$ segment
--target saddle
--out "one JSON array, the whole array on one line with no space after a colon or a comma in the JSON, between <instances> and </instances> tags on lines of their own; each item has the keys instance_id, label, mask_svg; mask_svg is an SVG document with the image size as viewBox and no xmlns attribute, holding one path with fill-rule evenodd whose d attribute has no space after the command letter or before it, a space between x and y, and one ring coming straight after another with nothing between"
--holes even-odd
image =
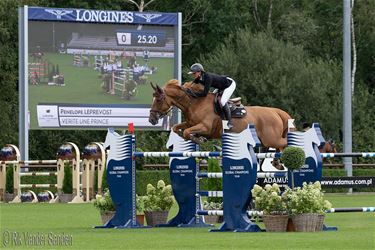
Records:
<instances>
[{"instance_id":1,"label":"saddle","mask_svg":"<svg viewBox=\"0 0 375 250\"><path fill-rule=\"evenodd\" d=\"M232 118L241 118L245 117L247 112L245 108L241 102L241 97L237 97L228 100L228 104L231 111L231 114ZM225 116L223 112L221 102L220 104L221 97L223 92L221 91L216 93L215 94L214 109L215 113L219 115L222 119L225 119Z\"/></svg>"}]
</instances>

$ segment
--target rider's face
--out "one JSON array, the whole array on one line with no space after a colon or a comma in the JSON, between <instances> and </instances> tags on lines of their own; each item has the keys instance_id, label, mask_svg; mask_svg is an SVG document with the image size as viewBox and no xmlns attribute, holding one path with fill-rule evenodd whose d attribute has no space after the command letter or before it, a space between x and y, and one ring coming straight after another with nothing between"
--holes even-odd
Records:
<instances>
[{"instance_id":1,"label":"rider's face","mask_svg":"<svg viewBox=\"0 0 375 250\"><path fill-rule=\"evenodd\" d=\"M193 72L194 79L195 78L199 78L201 76L201 72L199 71L197 72Z\"/></svg>"}]
</instances>

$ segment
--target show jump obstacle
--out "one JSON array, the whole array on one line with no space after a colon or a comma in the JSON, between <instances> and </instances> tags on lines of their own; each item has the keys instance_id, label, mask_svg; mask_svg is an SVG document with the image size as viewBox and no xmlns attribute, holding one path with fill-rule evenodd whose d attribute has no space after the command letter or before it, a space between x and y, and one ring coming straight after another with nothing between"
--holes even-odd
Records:
<instances>
[{"instance_id":1,"label":"show jump obstacle","mask_svg":"<svg viewBox=\"0 0 375 250\"><path fill-rule=\"evenodd\" d=\"M111 147L107 162L107 178L112 199L116 206L116 212L113 218L104 225L96 228L138 228L143 227L136 221L135 164L136 157L170 157L170 176L173 192L179 207L179 213L166 224L158 225L164 227L199 227L212 226L206 224L203 215L223 215L223 223L220 228L213 231L255 232L260 231L259 227L248 219L249 216L262 214L256 211L247 211L251 198L251 189L255 185L257 178L280 177L287 176L286 172L257 173L257 158L262 159L272 157L280 157L281 153L269 153L255 154L253 148L260 145L254 127L251 125L240 134L230 133L223 133L222 140L223 148L222 152L200 152L198 146L190 141L185 141L176 134L171 132L166 148L172 148L172 152L135 152L136 139L134 134L120 135L109 128L104 147ZM302 186L302 182L312 182L320 180L322 176L322 156L317 147L325 143L318 124L313 124L312 128L306 132L288 132L288 145L303 148L306 156L305 164L299 170L293 171L295 186ZM215 157L222 157L222 173L216 173L200 172L196 157L204 158ZM202 191L198 188L200 178L223 178L223 191ZM223 197L223 210L202 210L201 201L201 196ZM347 208L337 209L328 212L367 211L372 212L373 208Z\"/></svg>"},{"instance_id":2,"label":"show jump obstacle","mask_svg":"<svg viewBox=\"0 0 375 250\"><path fill-rule=\"evenodd\" d=\"M53 160L38 160L20 161L20 153L18 149L15 145L8 144L0 150L0 201L4 201L6 182L6 172L7 167L13 167L13 191L14 197L11 202L21 202L22 189L47 188L57 188L57 197L47 190L51 196L50 203L58 202L62 193L64 174L64 168L68 167L72 167L72 199L67 201L75 203L87 202L94 198L94 184L95 168L97 168L98 174L98 193L102 193L102 180L105 167L105 162L106 154L102 145L96 142L88 144L84 149L81 161L80 152L76 144L69 142L60 146L57 153L57 159ZM56 176L56 183L22 184L22 176L29 176L31 179L34 176ZM37 195L31 190L27 190L32 194L33 198L32 202L38 202ZM53 171L46 172L45 169L51 169L52 167Z\"/></svg>"},{"instance_id":3,"label":"show jump obstacle","mask_svg":"<svg viewBox=\"0 0 375 250\"><path fill-rule=\"evenodd\" d=\"M109 129L104 147L111 146L110 153L107 160L107 175L110 192L113 200L117 207L115 216L102 227L108 227L127 228L140 227L136 220L135 197L135 157L170 157L170 174L173 191L180 209L176 217L163 226L180 226L184 227L193 226L198 227L207 226L199 213L203 214L207 213L201 210L200 196L206 195L211 196L223 196L223 207L224 222L217 231L255 232L260 231L259 227L248 219L247 208L251 200L251 190L257 179L257 158L253 148L261 144L256 134L255 129L251 124L247 129L240 133L223 133L222 141L223 147L223 152L200 152L195 144L190 141L185 141L172 132L166 146L174 148L172 152L135 152L135 138L134 134L120 135ZM321 134L319 126L315 124L310 132L292 132L289 137L290 145L304 147L307 156L305 165L298 171L294 172L296 185L301 185L305 181L313 181L320 180L322 163L318 147L324 140ZM223 173L200 173L195 157L217 157L222 156ZM223 178L223 191L199 191L199 178ZM268 173L267 176L285 175L285 173Z\"/></svg>"}]
</instances>

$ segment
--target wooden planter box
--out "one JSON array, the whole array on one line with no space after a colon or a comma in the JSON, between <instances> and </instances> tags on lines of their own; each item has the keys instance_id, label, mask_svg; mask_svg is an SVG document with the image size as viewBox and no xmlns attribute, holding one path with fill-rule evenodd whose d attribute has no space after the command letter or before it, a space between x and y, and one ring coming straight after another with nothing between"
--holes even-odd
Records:
<instances>
[{"instance_id":1,"label":"wooden planter box","mask_svg":"<svg viewBox=\"0 0 375 250\"><path fill-rule=\"evenodd\" d=\"M324 221L325 215L318 214L314 213L304 213L306 214L301 214L292 216L293 225L296 232L313 232L320 231L322 230Z\"/></svg>"},{"instance_id":2,"label":"wooden planter box","mask_svg":"<svg viewBox=\"0 0 375 250\"><path fill-rule=\"evenodd\" d=\"M165 224L167 221L169 211L144 211L148 227L149 226L153 226L153 227L159 224Z\"/></svg>"},{"instance_id":3,"label":"wooden planter box","mask_svg":"<svg viewBox=\"0 0 375 250\"><path fill-rule=\"evenodd\" d=\"M263 215L263 220L267 232L286 232L287 228L288 221L289 217L288 215L270 215L267 214Z\"/></svg>"}]
</instances>

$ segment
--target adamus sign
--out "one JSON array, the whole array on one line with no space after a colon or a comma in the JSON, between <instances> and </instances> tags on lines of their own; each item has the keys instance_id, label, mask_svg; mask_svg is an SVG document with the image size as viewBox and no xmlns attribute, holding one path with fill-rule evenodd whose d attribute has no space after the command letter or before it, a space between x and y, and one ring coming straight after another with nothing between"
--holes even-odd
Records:
<instances>
[{"instance_id":1,"label":"adamus sign","mask_svg":"<svg viewBox=\"0 0 375 250\"><path fill-rule=\"evenodd\" d=\"M178 17L176 13L141 13L126 11L118 11L96 10L72 9L74 10L66 9L52 8L48 8L30 7L28 10L29 20L41 20L59 21L82 22L107 23L113 23L144 24L171 25L176 25Z\"/></svg>"}]
</instances>

